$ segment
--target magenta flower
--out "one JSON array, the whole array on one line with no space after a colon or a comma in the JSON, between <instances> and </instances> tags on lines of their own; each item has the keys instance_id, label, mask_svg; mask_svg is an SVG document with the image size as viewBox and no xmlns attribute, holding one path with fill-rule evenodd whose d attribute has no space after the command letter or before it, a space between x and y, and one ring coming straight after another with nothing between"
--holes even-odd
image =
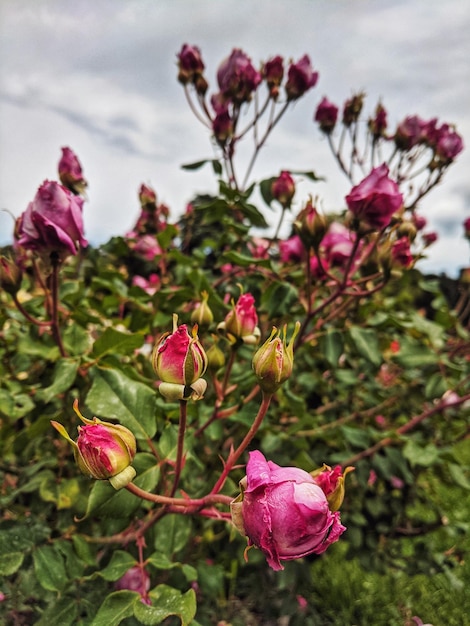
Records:
<instances>
[{"instance_id":1,"label":"magenta flower","mask_svg":"<svg viewBox=\"0 0 470 626\"><path fill-rule=\"evenodd\" d=\"M341 524L339 513L331 511L325 493L309 473L294 467L281 467L266 459L261 452L255 451L250 453L246 476L241 482L242 494L231 505L233 522L240 531L248 537L248 543L257 547L265 554L268 564L275 570L284 569L280 561L297 559L310 554L320 554L326 550L330 544L338 540L346 528Z\"/></svg>"},{"instance_id":2,"label":"magenta flower","mask_svg":"<svg viewBox=\"0 0 470 626\"><path fill-rule=\"evenodd\" d=\"M369 119L369 124L368 122L369 129L373 136L376 141L380 137L384 137L387 126L387 111L380 102L376 107L375 116Z\"/></svg>"},{"instance_id":3,"label":"magenta flower","mask_svg":"<svg viewBox=\"0 0 470 626\"><path fill-rule=\"evenodd\" d=\"M153 188L149 186L142 183L139 189L138 194L141 205L143 207L147 205L156 205L157 198L156 193Z\"/></svg>"},{"instance_id":4,"label":"magenta flower","mask_svg":"<svg viewBox=\"0 0 470 626\"><path fill-rule=\"evenodd\" d=\"M260 331L258 327L258 318L254 302L254 297L249 293L241 295L235 305L234 303L232 309L227 315L224 321L219 324L217 330L224 332L231 343L235 343L238 341L249 344L257 344L260 336Z\"/></svg>"},{"instance_id":5,"label":"magenta flower","mask_svg":"<svg viewBox=\"0 0 470 626\"><path fill-rule=\"evenodd\" d=\"M193 83L197 77L201 75L205 67L202 58L200 50L197 46L192 46L188 44L183 44L181 51L177 54L179 71L178 75L178 79L182 84Z\"/></svg>"},{"instance_id":6,"label":"magenta flower","mask_svg":"<svg viewBox=\"0 0 470 626\"><path fill-rule=\"evenodd\" d=\"M253 66L251 60L246 53L239 49L235 48L227 59L224 60L220 65L217 72L217 79L220 90L225 99L231 100L237 104L249 101L261 81L261 74Z\"/></svg>"},{"instance_id":7,"label":"magenta flower","mask_svg":"<svg viewBox=\"0 0 470 626\"><path fill-rule=\"evenodd\" d=\"M469 217L465 219L463 223L464 233L465 237L470 240L470 217Z\"/></svg>"},{"instance_id":8,"label":"magenta flower","mask_svg":"<svg viewBox=\"0 0 470 626\"><path fill-rule=\"evenodd\" d=\"M263 65L262 72L264 79L265 79L270 92L271 97L277 99L279 92L279 87L282 81L284 74L284 62L281 56L277 55L269 60Z\"/></svg>"},{"instance_id":9,"label":"magenta flower","mask_svg":"<svg viewBox=\"0 0 470 626\"><path fill-rule=\"evenodd\" d=\"M157 342L153 351L152 362L154 370L160 380L159 391L165 397L170 400L176 400L201 399L207 387L206 381L201 378L207 369L207 356L199 340L197 333L197 325L194 326L190 335L185 324L177 326L177 315L173 315L173 332L164 333Z\"/></svg>"},{"instance_id":10,"label":"magenta flower","mask_svg":"<svg viewBox=\"0 0 470 626\"><path fill-rule=\"evenodd\" d=\"M285 87L286 93L288 100L294 100L299 98L305 94L309 89L315 86L318 80L318 72L314 71L313 70L310 59L308 55L304 55L297 63L292 63L289 67L287 81Z\"/></svg>"},{"instance_id":11,"label":"magenta flower","mask_svg":"<svg viewBox=\"0 0 470 626\"><path fill-rule=\"evenodd\" d=\"M321 131L327 134L331 133L335 126L337 121L338 115L338 108L335 104L331 102L325 97L324 97L319 104L316 110L315 114L314 119L319 125Z\"/></svg>"},{"instance_id":12,"label":"magenta flower","mask_svg":"<svg viewBox=\"0 0 470 626\"><path fill-rule=\"evenodd\" d=\"M81 471L86 475L99 480L104 480L108 479L115 489L120 489L133 480L136 473L131 465L136 453L136 441L132 431L121 425L102 421L95 417L91 420L84 418L78 410L78 403L74 403L74 410L86 426L78 426L79 435L76 443L71 439L63 425L51 420L51 425L73 446L75 459Z\"/></svg>"},{"instance_id":13,"label":"magenta flower","mask_svg":"<svg viewBox=\"0 0 470 626\"><path fill-rule=\"evenodd\" d=\"M348 207L360 225L373 230L380 230L389 225L393 214L403 205L403 197L399 190L397 183L388 176L389 172L387 165L385 163L373 169L367 177L362 180L359 184L353 187L350 193L346 196L346 200Z\"/></svg>"},{"instance_id":14,"label":"magenta flower","mask_svg":"<svg viewBox=\"0 0 470 626\"><path fill-rule=\"evenodd\" d=\"M305 249L301 239L299 235L294 235L286 240L279 241L279 247L280 259L282 263L288 263L297 262L301 260L305 253Z\"/></svg>"},{"instance_id":15,"label":"magenta flower","mask_svg":"<svg viewBox=\"0 0 470 626\"><path fill-rule=\"evenodd\" d=\"M420 143L424 143L428 141L429 122L427 122L418 116L414 115L412 116L407 116L398 126L396 130L394 139L398 148L402 150L409 150Z\"/></svg>"},{"instance_id":16,"label":"magenta flower","mask_svg":"<svg viewBox=\"0 0 470 626\"><path fill-rule=\"evenodd\" d=\"M443 124L438 130L437 133L436 154L443 162L448 163L455 159L455 157L464 149L463 141L460 135L447 124Z\"/></svg>"},{"instance_id":17,"label":"magenta flower","mask_svg":"<svg viewBox=\"0 0 470 626\"><path fill-rule=\"evenodd\" d=\"M355 233L351 231L341 223L337 222L332 222L329 227L327 232L320 244L320 249L324 255L329 265L342 267L350 259L355 243L356 237Z\"/></svg>"},{"instance_id":18,"label":"magenta flower","mask_svg":"<svg viewBox=\"0 0 470 626\"><path fill-rule=\"evenodd\" d=\"M295 183L291 175L288 171L281 171L280 175L274 180L271 187L271 191L273 198L279 202L283 208L290 207L292 201L295 194Z\"/></svg>"},{"instance_id":19,"label":"magenta flower","mask_svg":"<svg viewBox=\"0 0 470 626\"><path fill-rule=\"evenodd\" d=\"M408 237L402 237L394 242L391 250L392 262L394 266L409 267L413 262L413 257L410 250L410 243Z\"/></svg>"},{"instance_id":20,"label":"magenta flower","mask_svg":"<svg viewBox=\"0 0 470 626\"><path fill-rule=\"evenodd\" d=\"M150 588L150 578L148 572L142 567L136 565L128 570L114 585L116 590L128 590L138 592L141 596L141 600L146 604L151 605L151 601L148 595L148 592Z\"/></svg>"},{"instance_id":21,"label":"magenta flower","mask_svg":"<svg viewBox=\"0 0 470 626\"><path fill-rule=\"evenodd\" d=\"M68 147L62 147L62 155L58 165L58 170L60 182L67 188L75 194L83 194L87 186L87 182L83 175L82 167L78 158L74 152Z\"/></svg>"},{"instance_id":22,"label":"magenta flower","mask_svg":"<svg viewBox=\"0 0 470 626\"><path fill-rule=\"evenodd\" d=\"M39 188L34 199L19 219L16 245L36 252L42 255L58 254L60 261L72 254L77 254L78 247L88 245L84 237L82 211L83 199L73 194L57 182L46 180Z\"/></svg>"}]
</instances>

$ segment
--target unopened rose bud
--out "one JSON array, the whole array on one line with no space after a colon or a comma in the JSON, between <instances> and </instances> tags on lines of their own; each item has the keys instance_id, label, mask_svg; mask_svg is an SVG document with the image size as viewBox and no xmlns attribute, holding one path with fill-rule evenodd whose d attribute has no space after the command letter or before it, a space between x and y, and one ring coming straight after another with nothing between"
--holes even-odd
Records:
<instances>
[{"instance_id":1,"label":"unopened rose bud","mask_svg":"<svg viewBox=\"0 0 470 626\"><path fill-rule=\"evenodd\" d=\"M62 184L63 185L75 194L79 195L84 193L88 184L83 175L82 167L78 158L74 152L68 147L62 147L62 155L58 165L59 178Z\"/></svg>"},{"instance_id":2,"label":"unopened rose bud","mask_svg":"<svg viewBox=\"0 0 470 626\"><path fill-rule=\"evenodd\" d=\"M22 272L19 266L12 260L3 256L0 259L0 287L8 293L12 295L17 293L20 288L22 280Z\"/></svg>"},{"instance_id":3,"label":"unopened rose bud","mask_svg":"<svg viewBox=\"0 0 470 626\"><path fill-rule=\"evenodd\" d=\"M282 81L284 73L283 60L282 56L275 56L264 64L262 70L262 74L265 79L272 98L277 99L279 92L279 87Z\"/></svg>"},{"instance_id":4,"label":"unopened rose bud","mask_svg":"<svg viewBox=\"0 0 470 626\"><path fill-rule=\"evenodd\" d=\"M300 329L300 324L298 321L295 326L293 334L289 343L287 343L286 336L286 326L283 327L282 340L280 336L280 332L274 327L270 336L266 342L258 349L253 358L252 366L261 389L267 393L274 393L290 376L292 372L294 359L293 354L293 349L294 341Z\"/></svg>"},{"instance_id":5,"label":"unopened rose bud","mask_svg":"<svg viewBox=\"0 0 470 626\"><path fill-rule=\"evenodd\" d=\"M278 201L283 208L287 208L291 205L295 192L295 183L292 177L288 171L282 171L278 178L273 181L271 188L272 197Z\"/></svg>"},{"instance_id":6,"label":"unopened rose bud","mask_svg":"<svg viewBox=\"0 0 470 626\"><path fill-rule=\"evenodd\" d=\"M182 84L193 83L202 73L204 69L204 65L199 48L195 46L184 44L181 50L177 56L178 60L178 66L179 70L178 75L178 79Z\"/></svg>"},{"instance_id":7,"label":"unopened rose bud","mask_svg":"<svg viewBox=\"0 0 470 626\"><path fill-rule=\"evenodd\" d=\"M222 368L225 364L225 356L223 352L218 345L218 339L214 334L214 342L207 351L208 366L208 370L215 372Z\"/></svg>"},{"instance_id":8,"label":"unopened rose bud","mask_svg":"<svg viewBox=\"0 0 470 626\"><path fill-rule=\"evenodd\" d=\"M233 121L228 111L224 110L216 115L212 123L212 129L214 137L219 145L223 147L232 136L233 134Z\"/></svg>"},{"instance_id":9,"label":"unopened rose bud","mask_svg":"<svg viewBox=\"0 0 470 626\"><path fill-rule=\"evenodd\" d=\"M75 459L82 473L98 480L108 480L115 489L120 489L130 483L137 474L131 464L136 453L136 441L132 431L121 425L102 421L95 417L91 421L82 416L78 409L78 403L74 402L74 409L78 416L86 425L78 427L79 435L76 443L71 439L63 425L51 420L52 425L73 447Z\"/></svg>"},{"instance_id":10,"label":"unopened rose bud","mask_svg":"<svg viewBox=\"0 0 470 626\"><path fill-rule=\"evenodd\" d=\"M257 88L261 80L261 75L253 66L251 60L245 52L235 47L230 55L220 65L217 72L217 79L220 90L224 98L232 101L237 105L250 101L253 93Z\"/></svg>"},{"instance_id":11,"label":"unopened rose bud","mask_svg":"<svg viewBox=\"0 0 470 626\"><path fill-rule=\"evenodd\" d=\"M314 118L316 122L318 122L321 131L326 134L330 134L333 130L336 124L338 115L338 107L327 99L328 98L324 97L319 104L316 110Z\"/></svg>"},{"instance_id":12,"label":"unopened rose bud","mask_svg":"<svg viewBox=\"0 0 470 626\"><path fill-rule=\"evenodd\" d=\"M397 228L397 238L406 237L413 242L416 237L417 233L417 229L414 223L408 220L403 220Z\"/></svg>"},{"instance_id":13,"label":"unopened rose bud","mask_svg":"<svg viewBox=\"0 0 470 626\"><path fill-rule=\"evenodd\" d=\"M238 341L248 344L254 344L258 343L260 335L260 331L257 325L258 321L258 317L254 305L254 297L248 293L241 295L238 301L227 315L224 321L219 324L217 328L221 332L225 333L230 342L234 345Z\"/></svg>"},{"instance_id":14,"label":"unopened rose bud","mask_svg":"<svg viewBox=\"0 0 470 626\"><path fill-rule=\"evenodd\" d=\"M171 401L178 400L199 399L203 396L207 383L201 378L206 370L207 366L207 356L199 340L197 333L197 325L193 327L191 336L185 324L177 326L177 316L173 315L173 332L162 335L155 345L152 357L152 362L154 370L160 380L159 391L164 397Z\"/></svg>"},{"instance_id":15,"label":"unopened rose bud","mask_svg":"<svg viewBox=\"0 0 470 626\"><path fill-rule=\"evenodd\" d=\"M146 208L147 210L150 208L156 208L156 203L157 199L156 192L151 187L141 183L138 194L140 203L142 208Z\"/></svg>"},{"instance_id":16,"label":"unopened rose bud","mask_svg":"<svg viewBox=\"0 0 470 626\"><path fill-rule=\"evenodd\" d=\"M353 123L357 122L361 113L363 107L363 103L365 95L364 93L360 93L353 96L345 102L343 109L343 116L342 121L345 127L349 127Z\"/></svg>"},{"instance_id":17,"label":"unopened rose bud","mask_svg":"<svg viewBox=\"0 0 470 626\"><path fill-rule=\"evenodd\" d=\"M379 103L376 108L375 117L369 119L368 127L370 132L372 136L375 141L380 138L384 136L387 126L387 112L385 108Z\"/></svg>"},{"instance_id":18,"label":"unopened rose bud","mask_svg":"<svg viewBox=\"0 0 470 626\"><path fill-rule=\"evenodd\" d=\"M294 223L295 228L307 249L311 246L315 249L317 249L324 237L328 229L328 222L325 216L317 211L310 199L298 215Z\"/></svg>"},{"instance_id":19,"label":"unopened rose bud","mask_svg":"<svg viewBox=\"0 0 470 626\"><path fill-rule=\"evenodd\" d=\"M201 295L202 295L202 301L198 305L193 311L191 315L191 322L197 324L202 331L207 330L213 321L214 317L212 312L208 304L208 300L209 294L204 290Z\"/></svg>"},{"instance_id":20,"label":"unopened rose bud","mask_svg":"<svg viewBox=\"0 0 470 626\"><path fill-rule=\"evenodd\" d=\"M339 510L343 502L345 493L345 476L356 468L350 466L346 467L343 473L341 470L341 466L337 465L333 469L324 463L323 467L310 473L317 485L321 487L326 496L331 511L334 512Z\"/></svg>"}]
</instances>

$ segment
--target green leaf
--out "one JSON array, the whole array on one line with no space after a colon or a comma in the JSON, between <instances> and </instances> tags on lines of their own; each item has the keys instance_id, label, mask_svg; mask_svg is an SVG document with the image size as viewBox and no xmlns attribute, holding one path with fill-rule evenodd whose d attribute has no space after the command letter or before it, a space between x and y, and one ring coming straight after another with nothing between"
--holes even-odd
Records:
<instances>
[{"instance_id":1,"label":"green leaf","mask_svg":"<svg viewBox=\"0 0 470 626\"><path fill-rule=\"evenodd\" d=\"M141 347L144 341L144 336L139 333L130 334L119 331L113 328L109 327L104 332L95 342L93 348L91 356L95 359L99 359L108 354L132 354L137 349Z\"/></svg>"},{"instance_id":2,"label":"green leaf","mask_svg":"<svg viewBox=\"0 0 470 626\"><path fill-rule=\"evenodd\" d=\"M40 400L47 403L52 402L52 399L65 392L74 384L79 364L79 359L61 358L56 362L53 377L53 383L47 387L37 390L36 397Z\"/></svg>"},{"instance_id":3,"label":"green leaf","mask_svg":"<svg viewBox=\"0 0 470 626\"><path fill-rule=\"evenodd\" d=\"M36 626L67 626L77 623L77 616L78 606L75 599L66 596L58 599L57 602L48 607L44 612L40 620L36 624Z\"/></svg>"},{"instance_id":4,"label":"green leaf","mask_svg":"<svg viewBox=\"0 0 470 626\"><path fill-rule=\"evenodd\" d=\"M243 267L252 266L254 265L269 266L271 262L267 259L257 259L251 256L242 254L238 252L234 251L230 251L223 254L222 258L224 262L231 263L238 266Z\"/></svg>"},{"instance_id":5,"label":"green leaf","mask_svg":"<svg viewBox=\"0 0 470 626\"><path fill-rule=\"evenodd\" d=\"M467 478L459 465L450 463L448 465L449 472L451 477L455 483L466 490L470 490L470 482Z\"/></svg>"},{"instance_id":6,"label":"green leaf","mask_svg":"<svg viewBox=\"0 0 470 626\"><path fill-rule=\"evenodd\" d=\"M259 186L261 195L265 203L271 208L271 204L274 198L272 192L272 186L273 182L278 178L276 177L271 177L260 181Z\"/></svg>"},{"instance_id":7,"label":"green leaf","mask_svg":"<svg viewBox=\"0 0 470 626\"><path fill-rule=\"evenodd\" d=\"M199 169L208 163L213 163L214 160L210 159L204 159L198 161L181 165L182 170L188 170L190 171Z\"/></svg>"},{"instance_id":8,"label":"green leaf","mask_svg":"<svg viewBox=\"0 0 470 626\"><path fill-rule=\"evenodd\" d=\"M438 354L427 346L409 337L403 337L400 341L400 349L394 358L403 368L418 368L437 364L439 360Z\"/></svg>"},{"instance_id":9,"label":"green leaf","mask_svg":"<svg viewBox=\"0 0 470 626\"><path fill-rule=\"evenodd\" d=\"M133 615L134 611L134 607L138 604L142 604L140 594L131 591L124 590L110 593L100 607L90 626L118 626L124 619Z\"/></svg>"},{"instance_id":10,"label":"green leaf","mask_svg":"<svg viewBox=\"0 0 470 626\"><path fill-rule=\"evenodd\" d=\"M161 519L156 526L156 535L154 545L156 550L169 556L171 556L186 546L191 534L192 528L192 524L190 518L182 515L170 514Z\"/></svg>"},{"instance_id":11,"label":"green leaf","mask_svg":"<svg viewBox=\"0 0 470 626\"><path fill-rule=\"evenodd\" d=\"M0 560L0 575L5 576L9 576L15 573L21 566L23 562L25 554L22 552L11 552L7 554L3 554Z\"/></svg>"},{"instance_id":12,"label":"green leaf","mask_svg":"<svg viewBox=\"0 0 470 626\"><path fill-rule=\"evenodd\" d=\"M67 579L63 557L53 546L41 546L33 552L34 569L39 582L44 589L51 591L62 591L65 587L67 583Z\"/></svg>"},{"instance_id":13,"label":"green leaf","mask_svg":"<svg viewBox=\"0 0 470 626\"><path fill-rule=\"evenodd\" d=\"M170 616L177 616L181 621L181 626L189 626L196 613L197 606L195 592L191 589L183 594L178 590L162 584L150 591L149 595L152 601L152 607L142 603L135 605L134 615L142 625L149 626L158 625L165 619Z\"/></svg>"},{"instance_id":14,"label":"green leaf","mask_svg":"<svg viewBox=\"0 0 470 626\"><path fill-rule=\"evenodd\" d=\"M437 461L439 455L436 446L430 443L423 448L412 440L408 440L404 447L403 452L404 457L407 458L410 463L413 467L417 465L425 467L432 465Z\"/></svg>"},{"instance_id":15,"label":"green leaf","mask_svg":"<svg viewBox=\"0 0 470 626\"><path fill-rule=\"evenodd\" d=\"M156 421L155 417L156 405L156 392L140 382L130 379L121 370L95 367L90 372L93 379L93 384L86 398L86 403L91 411L99 417L115 419L131 430L137 438L152 438L156 431Z\"/></svg>"},{"instance_id":16,"label":"green leaf","mask_svg":"<svg viewBox=\"0 0 470 626\"><path fill-rule=\"evenodd\" d=\"M14 393L4 389L0 389L0 414L2 414L10 421L15 421L23 417L33 410L35 406L34 402L27 394L21 393Z\"/></svg>"},{"instance_id":17,"label":"green leaf","mask_svg":"<svg viewBox=\"0 0 470 626\"><path fill-rule=\"evenodd\" d=\"M110 562L106 567L98 571L97 573L106 580L114 582L123 576L128 570L136 565L136 559L130 554L122 550L118 550L113 553Z\"/></svg>"},{"instance_id":18,"label":"green leaf","mask_svg":"<svg viewBox=\"0 0 470 626\"><path fill-rule=\"evenodd\" d=\"M289 283L281 282L274 282L267 289L263 296L263 304L267 309L269 318L275 318L290 314L293 307L298 304L299 300L298 290L294 286Z\"/></svg>"},{"instance_id":19,"label":"green leaf","mask_svg":"<svg viewBox=\"0 0 470 626\"><path fill-rule=\"evenodd\" d=\"M382 362L382 356L380 350L376 331L372 329L363 328L356 326L351 326L349 329L349 335L353 342L358 353L378 368Z\"/></svg>"},{"instance_id":20,"label":"green leaf","mask_svg":"<svg viewBox=\"0 0 470 626\"><path fill-rule=\"evenodd\" d=\"M339 358L343 352L344 346L342 334L336 330L332 329L328 329L326 333L319 338L319 350L323 353L329 364L333 367L337 367Z\"/></svg>"},{"instance_id":21,"label":"green leaf","mask_svg":"<svg viewBox=\"0 0 470 626\"><path fill-rule=\"evenodd\" d=\"M310 170L308 171L293 171L290 173L297 175L304 176L315 182L322 181L326 181L325 177L321 177L316 175L314 171Z\"/></svg>"}]
</instances>

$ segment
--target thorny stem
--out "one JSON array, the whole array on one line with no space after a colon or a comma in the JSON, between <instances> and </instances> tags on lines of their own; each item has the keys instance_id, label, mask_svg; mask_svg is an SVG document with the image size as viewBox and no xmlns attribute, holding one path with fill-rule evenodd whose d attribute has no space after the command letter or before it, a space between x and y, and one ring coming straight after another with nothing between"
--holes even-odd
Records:
<instances>
[{"instance_id":1,"label":"thorny stem","mask_svg":"<svg viewBox=\"0 0 470 626\"><path fill-rule=\"evenodd\" d=\"M222 488L230 472L240 457L246 449L256 434L267 412L273 395L263 392L262 402L258 411L258 413L252 425L237 449L231 451L220 476L216 483L212 489L210 494L217 494Z\"/></svg>"},{"instance_id":2,"label":"thorny stem","mask_svg":"<svg viewBox=\"0 0 470 626\"><path fill-rule=\"evenodd\" d=\"M125 488L131 493L142 499L158 504L166 505L177 508L179 513L183 509L191 508L196 509L202 508L209 505L220 504L229 505L233 498L226 495L215 493L211 493L201 498L195 498L195 499L188 497L178 498L151 493L142 489L133 483L129 483Z\"/></svg>"},{"instance_id":3,"label":"thorny stem","mask_svg":"<svg viewBox=\"0 0 470 626\"><path fill-rule=\"evenodd\" d=\"M461 397L457 400L452 402L441 402L437 405L410 419L407 423L393 431L393 434L380 440L375 444L346 460L341 462L341 466L347 466L374 455L377 452L383 448L397 443L397 438L411 430L424 420L447 409L458 407L470 400L470 393L465 396Z\"/></svg>"}]
</instances>

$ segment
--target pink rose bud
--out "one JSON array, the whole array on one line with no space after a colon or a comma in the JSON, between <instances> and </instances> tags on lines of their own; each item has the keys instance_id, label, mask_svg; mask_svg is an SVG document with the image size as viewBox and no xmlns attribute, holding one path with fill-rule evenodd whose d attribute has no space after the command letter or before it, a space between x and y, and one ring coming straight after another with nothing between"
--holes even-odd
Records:
<instances>
[{"instance_id":1,"label":"pink rose bud","mask_svg":"<svg viewBox=\"0 0 470 626\"><path fill-rule=\"evenodd\" d=\"M239 341L248 344L254 344L258 343L260 335L260 331L258 327L258 318L254 303L254 297L248 293L240 296L236 304L233 304L233 308L226 316L224 321L219 324L217 328L219 331L224 332L231 343L235 344Z\"/></svg>"},{"instance_id":2,"label":"pink rose bud","mask_svg":"<svg viewBox=\"0 0 470 626\"><path fill-rule=\"evenodd\" d=\"M345 476L356 468L349 466L342 473L341 466L337 465L332 469L328 465L324 464L322 468L311 473L311 476L315 479L316 484L320 486L328 500L329 506L332 512L338 511L343 502L345 493Z\"/></svg>"},{"instance_id":3,"label":"pink rose bud","mask_svg":"<svg viewBox=\"0 0 470 626\"><path fill-rule=\"evenodd\" d=\"M401 150L406 151L421 143L425 143L427 138L428 123L416 115L412 116L407 116L398 126L394 138L397 148Z\"/></svg>"},{"instance_id":4,"label":"pink rose bud","mask_svg":"<svg viewBox=\"0 0 470 626\"><path fill-rule=\"evenodd\" d=\"M62 147L62 155L58 165L59 180L62 184L76 195L83 194L88 184L83 175L82 167L78 158L72 150L68 147Z\"/></svg>"},{"instance_id":5,"label":"pink rose bud","mask_svg":"<svg viewBox=\"0 0 470 626\"><path fill-rule=\"evenodd\" d=\"M447 164L454 160L457 155L463 150L464 146L461 136L447 124L443 124L438 130L437 144L435 149L437 158L444 163Z\"/></svg>"},{"instance_id":6,"label":"pink rose bud","mask_svg":"<svg viewBox=\"0 0 470 626\"><path fill-rule=\"evenodd\" d=\"M194 83L202 73L205 67L201 56L200 49L196 46L192 46L184 43L181 50L177 55L179 72L178 73L178 80L183 84Z\"/></svg>"},{"instance_id":7,"label":"pink rose bud","mask_svg":"<svg viewBox=\"0 0 470 626\"><path fill-rule=\"evenodd\" d=\"M151 187L141 183L138 194L140 203L143 208L156 208L156 203L157 199L156 192Z\"/></svg>"},{"instance_id":8,"label":"pink rose bud","mask_svg":"<svg viewBox=\"0 0 470 626\"><path fill-rule=\"evenodd\" d=\"M218 112L212 122L212 129L215 139L219 145L223 147L232 136L233 134L233 121L227 109Z\"/></svg>"},{"instance_id":9,"label":"pink rose bud","mask_svg":"<svg viewBox=\"0 0 470 626\"><path fill-rule=\"evenodd\" d=\"M267 84L272 98L277 99L279 92L279 87L282 81L284 74L284 65L283 58L278 55L267 61L262 68L262 74Z\"/></svg>"},{"instance_id":10,"label":"pink rose bud","mask_svg":"<svg viewBox=\"0 0 470 626\"><path fill-rule=\"evenodd\" d=\"M292 201L295 193L295 183L292 177L288 171L282 171L278 178L274 180L271 187L271 191L273 198L279 202L284 209L290 207Z\"/></svg>"},{"instance_id":11,"label":"pink rose bud","mask_svg":"<svg viewBox=\"0 0 470 626\"><path fill-rule=\"evenodd\" d=\"M403 204L403 197L396 182L388 177L389 171L385 163L372 170L370 174L357 185L353 187L351 191L346 197L347 206L354 216L359 226L374 230L381 230L390 224L393 215Z\"/></svg>"},{"instance_id":12,"label":"pink rose bud","mask_svg":"<svg viewBox=\"0 0 470 626\"><path fill-rule=\"evenodd\" d=\"M436 232L432 231L427 233L423 233L422 237L424 245L427 247L435 243L438 239L438 235Z\"/></svg>"},{"instance_id":13,"label":"pink rose bud","mask_svg":"<svg viewBox=\"0 0 470 626\"><path fill-rule=\"evenodd\" d=\"M320 249L324 255L329 265L342 267L349 260L352 253L356 238L356 234L339 222L332 222L330 225L326 234L323 238L320 245Z\"/></svg>"},{"instance_id":14,"label":"pink rose bud","mask_svg":"<svg viewBox=\"0 0 470 626\"><path fill-rule=\"evenodd\" d=\"M234 49L229 57L222 62L217 71L217 77L219 88L225 99L231 100L238 105L244 102L248 102L261 81L261 75L253 66L250 58L241 49Z\"/></svg>"},{"instance_id":15,"label":"pink rose bud","mask_svg":"<svg viewBox=\"0 0 470 626\"><path fill-rule=\"evenodd\" d=\"M86 425L78 427L79 435L76 443L71 439L63 425L55 421L51 421L52 426L73 446L75 459L81 471L86 475L99 480L108 480L115 489L120 489L132 481L136 473L131 464L136 453L136 441L132 431L121 425L102 421L95 417L91 420L84 418L78 410L78 402L74 401L74 409L78 416Z\"/></svg>"},{"instance_id":16,"label":"pink rose bud","mask_svg":"<svg viewBox=\"0 0 470 626\"><path fill-rule=\"evenodd\" d=\"M294 226L305 246L309 249L312 245L316 250L324 237L328 229L328 223L326 217L317 211L317 210L310 199L303 209L299 213L294 223Z\"/></svg>"},{"instance_id":17,"label":"pink rose bud","mask_svg":"<svg viewBox=\"0 0 470 626\"><path fill-rule=\"evenodd\" d=\"M0 260L0 287L6 292L12 295L17 293L20 288L22 280L22 271L18 264L11 259L1 255Z\"/></svg>"},{"instance_id":18,"label":"pink rose bud","mask_svg":"<svg viewBox=\"0 0 470 626\"><path fill-rule=\"evenodd\" d=\"M17 244L23 248L32 250L43 256L55 254L62 260L71 254L76 255L79 247L87 245L83 232L83 224L82 211L83 199L73 194L67 189L55 181L45 181L39 188L33 201L28 206L18 223Z\"/></svg>"},{"instance_id":19,"label":"pink rose bud","mask_svg":"<svg viewBox=\"0 0 470 626\"><path fill-rule=\"evenodd\" d=\"M114 585L116 590L128 590L138 592L141 596L141 600L146 604L151 604L151 600L148 596L148 592L150 588L150 577L147 571L142 567L138 566L134 566L127 571Z\"/></svg>"},{"instance_id":20,"label":"pink rose bud","mask_svg":"<svg viewBox=\"0 0 470 626\"><path fill-rule=\"evenodd\" d=\"M374 140L378 139L385 136L385 132L387 127L387 112L385 108L379 103L376 108L375 117L369 119L368 126Z\"/></svg>"},{"instance_id":21,"label":"pink rose bud","mask_svg":"<svg viewBox=\"0 0 470 626\"><path fill-rule=\"evenodd\" d=\"M309 89L315 86L318 80L318 72L313 71L310 59L308 55L304 55L297 63L291 63L288 70L288 75L285 89L288 100L294 100L299 98L305 94Z\"/></svg>"},{"instance_id":22,"label":"pink rose bud","mask_svg":"<svg viewBox=\"0 0 470 626\"><path fill-rule=\"evenodd\" d=\"M282 340L279 331L274 327L270 336L266 342L260 347L253 357L252 366L259 384L262 390L267 393L274 393L290 376L292 372L294 359L293 352L294 341L300 329L300 324L298 321L295 326L293 334L289 343L287 343L286 334L286 326L283 327Z\"/></svg>"},{"instance_id":23,"label":"pink rose bud","mask_svg":"<svg viewBox=\"0 0 470 626\"><path fill-rule=\"evenodd\" d=\"M161 336L155 346L152 357L153 368L160 381L159 390L162 395L169 400L186 400L191 399L196 400L202 398L207 386L206 381L201 378L207 369L207 356L199 340L197 333L197 324L193 327L191 336L188 332L186 325L177 326L177 316L173 315L173 333L168 332Z\"/></svg>"},{"instance_id":24,"label":"pink rose bud","mask_svg":"<svg viewBox=\"0 0 470 626\"><path fill-rule=\"evenodd\" d=\"M247 476L239 482L243 493L231 504L232 521L241 533L248 537L248 543L257 547L265 554L269 566L275 570L283 570L281 561L297 559L313 553L322 554L330 544L338 540L346 528L341 524L339 512L331 512L325 493L309 473L294 467L281 467L266 459L260 451L252 451L246 468Z\"/></svg>"},{"instance_id":25,"label":"pink rose bud","mask_svg":"<svg viewBox=\"0 0 470 626\"><path fill-rule=\"evenodd\" d=\"M337 121L338 113L338 107L327 99L328 98L324 97L319 104L317 108L315 113L314 120L319 123L320 130L326 134L331 133L335 126Z\"/></svg>"},{"instance_id":26,"label":"pink rose bud","mask_svg":"<svg viewBox=\"0 0 470 626\"><path fill-rule=\"evenodd\" d=\"M402 237L393 243L391 253L392 266L399 267L409 267L413 262L413 257L410 250L410 242L408 237Z\"/></svg>"},{"instance_id":27,"label":"pink rose bud","mask_svg":"<svg viewBox=\"0 0 470 626\"><path fill-rule=\"evenodd\" d=\"M342 122L344 126L349 127L353 123L357 122L362 111L365 94L361 92L353 96L344 103L343 110Z\"/></svg>"}]
</instances>

